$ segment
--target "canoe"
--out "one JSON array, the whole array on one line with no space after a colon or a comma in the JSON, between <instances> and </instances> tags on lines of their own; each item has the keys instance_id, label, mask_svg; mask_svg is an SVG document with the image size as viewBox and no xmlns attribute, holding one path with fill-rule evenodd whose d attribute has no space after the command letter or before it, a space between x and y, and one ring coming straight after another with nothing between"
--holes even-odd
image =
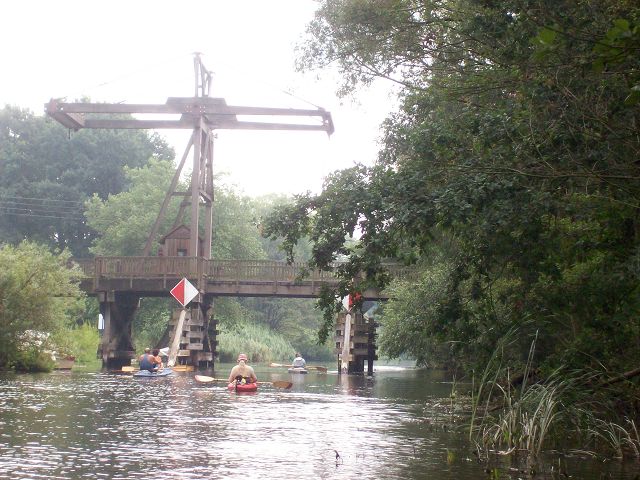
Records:
<instances>
[{"instance_id":1,"label":"canoe","mask_svg":"<svg viewBox=\"0 0 640 480\"><path fill-rule=\"evenodd\" d=\"M308 372L308 370L302 367L292 367L294 368L289 368L288 371L289 373L298 374L307 374Z\"/></svg>"},{"instance_id":2,"label":"canoe","mask_svg":"<svg viewBox=\"0 0 640 480\"><path fill-rule=\"evenodd\" d=\"M236 384L236 382L232 382L228 384L228 388L230 391L234 391L238 393L252 392L256 392L257 390L257 383Z\"/></svg>"},{"instance_id":3,"label":"canoe","mask_svg":"<svg viewBox=\"0 0 640 480\"><path fill-rule=\"evenodd\" d=\"M158 372L151 372L147 370L139 370L132 375L136 377L149 378L164 377L173 374L173 370L170 368L165 368Z\"/></svg>"}]
</instances>

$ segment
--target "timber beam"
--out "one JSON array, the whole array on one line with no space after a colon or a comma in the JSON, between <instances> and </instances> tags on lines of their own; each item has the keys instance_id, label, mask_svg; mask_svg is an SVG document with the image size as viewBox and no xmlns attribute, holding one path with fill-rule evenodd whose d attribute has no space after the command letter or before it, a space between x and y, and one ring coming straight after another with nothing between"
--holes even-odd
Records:
<instances>
[{"instance_id":1,"label":"timber beam","mask_svg":"<svg viewBox=\"0 0 640 480\"><path fill-rule=\"evenodd\" d=\"M197 126L201 118L210 129L279 130L308 131L325 131L329 136L335 131L330 112L323 109L303 109L237 106L227 105L223 98L196 97L170 97L165 104L123 104L93 103L66 103L52 98L45 106L46 113L64 126L75 131L83 128L114 129L192 129ZM285 117L296 118L305 117L310 120L316 120L316 123L271 122L239 120L237 116L256 117ZM177 118L166 119L108 118L109 115L118 116L128 114L172 115ZM86 114L99 116L103 118L86 118Z\"/></svg>"}]
</instances>

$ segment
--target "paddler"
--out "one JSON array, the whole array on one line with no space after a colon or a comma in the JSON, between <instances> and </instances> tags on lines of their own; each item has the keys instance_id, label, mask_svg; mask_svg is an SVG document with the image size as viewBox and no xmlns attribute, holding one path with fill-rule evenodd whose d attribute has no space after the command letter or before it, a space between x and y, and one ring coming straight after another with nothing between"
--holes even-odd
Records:
<instances>
[{"instance_id":1,"label":"paddler","mask_svg":"<svg viewBox=\"0 0 640 480\"><path fill-rule=\"evenodd\" d=\"M247 365L248 358L246 354L240 353L237 360L238 364L232 368L229 376L228 383L233 383L231 382L237 381L244 384L247 383L257 383L257 378L253 369L251 366Z\"/></svg>"},{"instance_id":2,"label":"paddler","mask_svg":"<svg viewBox=\"0 0 640 480\"><path fill-rule=\"evenodd\" d=\"M157 371L158 367L155 361L155 356L151 354L150 348L145 348L144 353L139 358L139 370L147 370L151 372Z\"/></svg>"},{"instance_id":3,"label":"paddler","mask_svg":"<svg viewBox=\"0 0 640 480\"><path fill-rule=\"evenodd\" d=\"M306 362L302 356L299 352L295 352L295 357L292 364L293 368L305 368L306 366Z\"/></svg>"}]
</instances>

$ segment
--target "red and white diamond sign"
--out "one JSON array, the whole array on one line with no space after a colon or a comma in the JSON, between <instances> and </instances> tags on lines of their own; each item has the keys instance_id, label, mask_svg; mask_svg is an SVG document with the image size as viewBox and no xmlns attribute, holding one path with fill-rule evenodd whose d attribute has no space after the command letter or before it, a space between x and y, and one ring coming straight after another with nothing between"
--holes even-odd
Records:
<instances>
[{"instance_id":1,"label":"red and white diamond sign","mask_svg":"<svg viewBox=\"0 0 640 480\"><path fill-rule=\"evenodd\" d=\"M170 292L173 297L184 307L194 298L199 294L198 290L184 277Z\"/></svg>"}]
</instances>

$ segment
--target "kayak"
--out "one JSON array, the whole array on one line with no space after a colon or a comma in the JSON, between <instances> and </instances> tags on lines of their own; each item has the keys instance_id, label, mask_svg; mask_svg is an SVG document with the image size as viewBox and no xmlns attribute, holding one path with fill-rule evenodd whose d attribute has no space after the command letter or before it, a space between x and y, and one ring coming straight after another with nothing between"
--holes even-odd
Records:
<instances>
[{"instance_id":1,"label":"kayak","mask_svg":"<svg viewBox=\"0 0 640 480\"><path fill-rule=\"evenodd\" d=\"M156 372L151 372L147 370L140 370L134 373L133 376L138 377L150 378L167 376L173 374L173 370L170 368L164 368L163 370Z\"/></svg>"},{"instance_id":2,"label":"kayak","mask_svg":"<svg viewBox=\"0 0 640 480\"><path fill-rule=\"evenodd\" d=\"M289 373L300 374L307 374L308 372L308 370L306 368L302 367L292 367L294 368L289 368L288 371Z\"/></svg>"},{"instance_id":3,"label":"kayak","mask_svg":"<svg viewBox=\"0 0 640 480\"><path fill-rule=\"evenodd\" d=\"M252 392L256 392L257 390L257 383L249 383L241 384L243 383L236 384L236 382L232 382L228 384L228 389L231 391L235 391L238 393Z\"/></svg>"}]
</instances>

